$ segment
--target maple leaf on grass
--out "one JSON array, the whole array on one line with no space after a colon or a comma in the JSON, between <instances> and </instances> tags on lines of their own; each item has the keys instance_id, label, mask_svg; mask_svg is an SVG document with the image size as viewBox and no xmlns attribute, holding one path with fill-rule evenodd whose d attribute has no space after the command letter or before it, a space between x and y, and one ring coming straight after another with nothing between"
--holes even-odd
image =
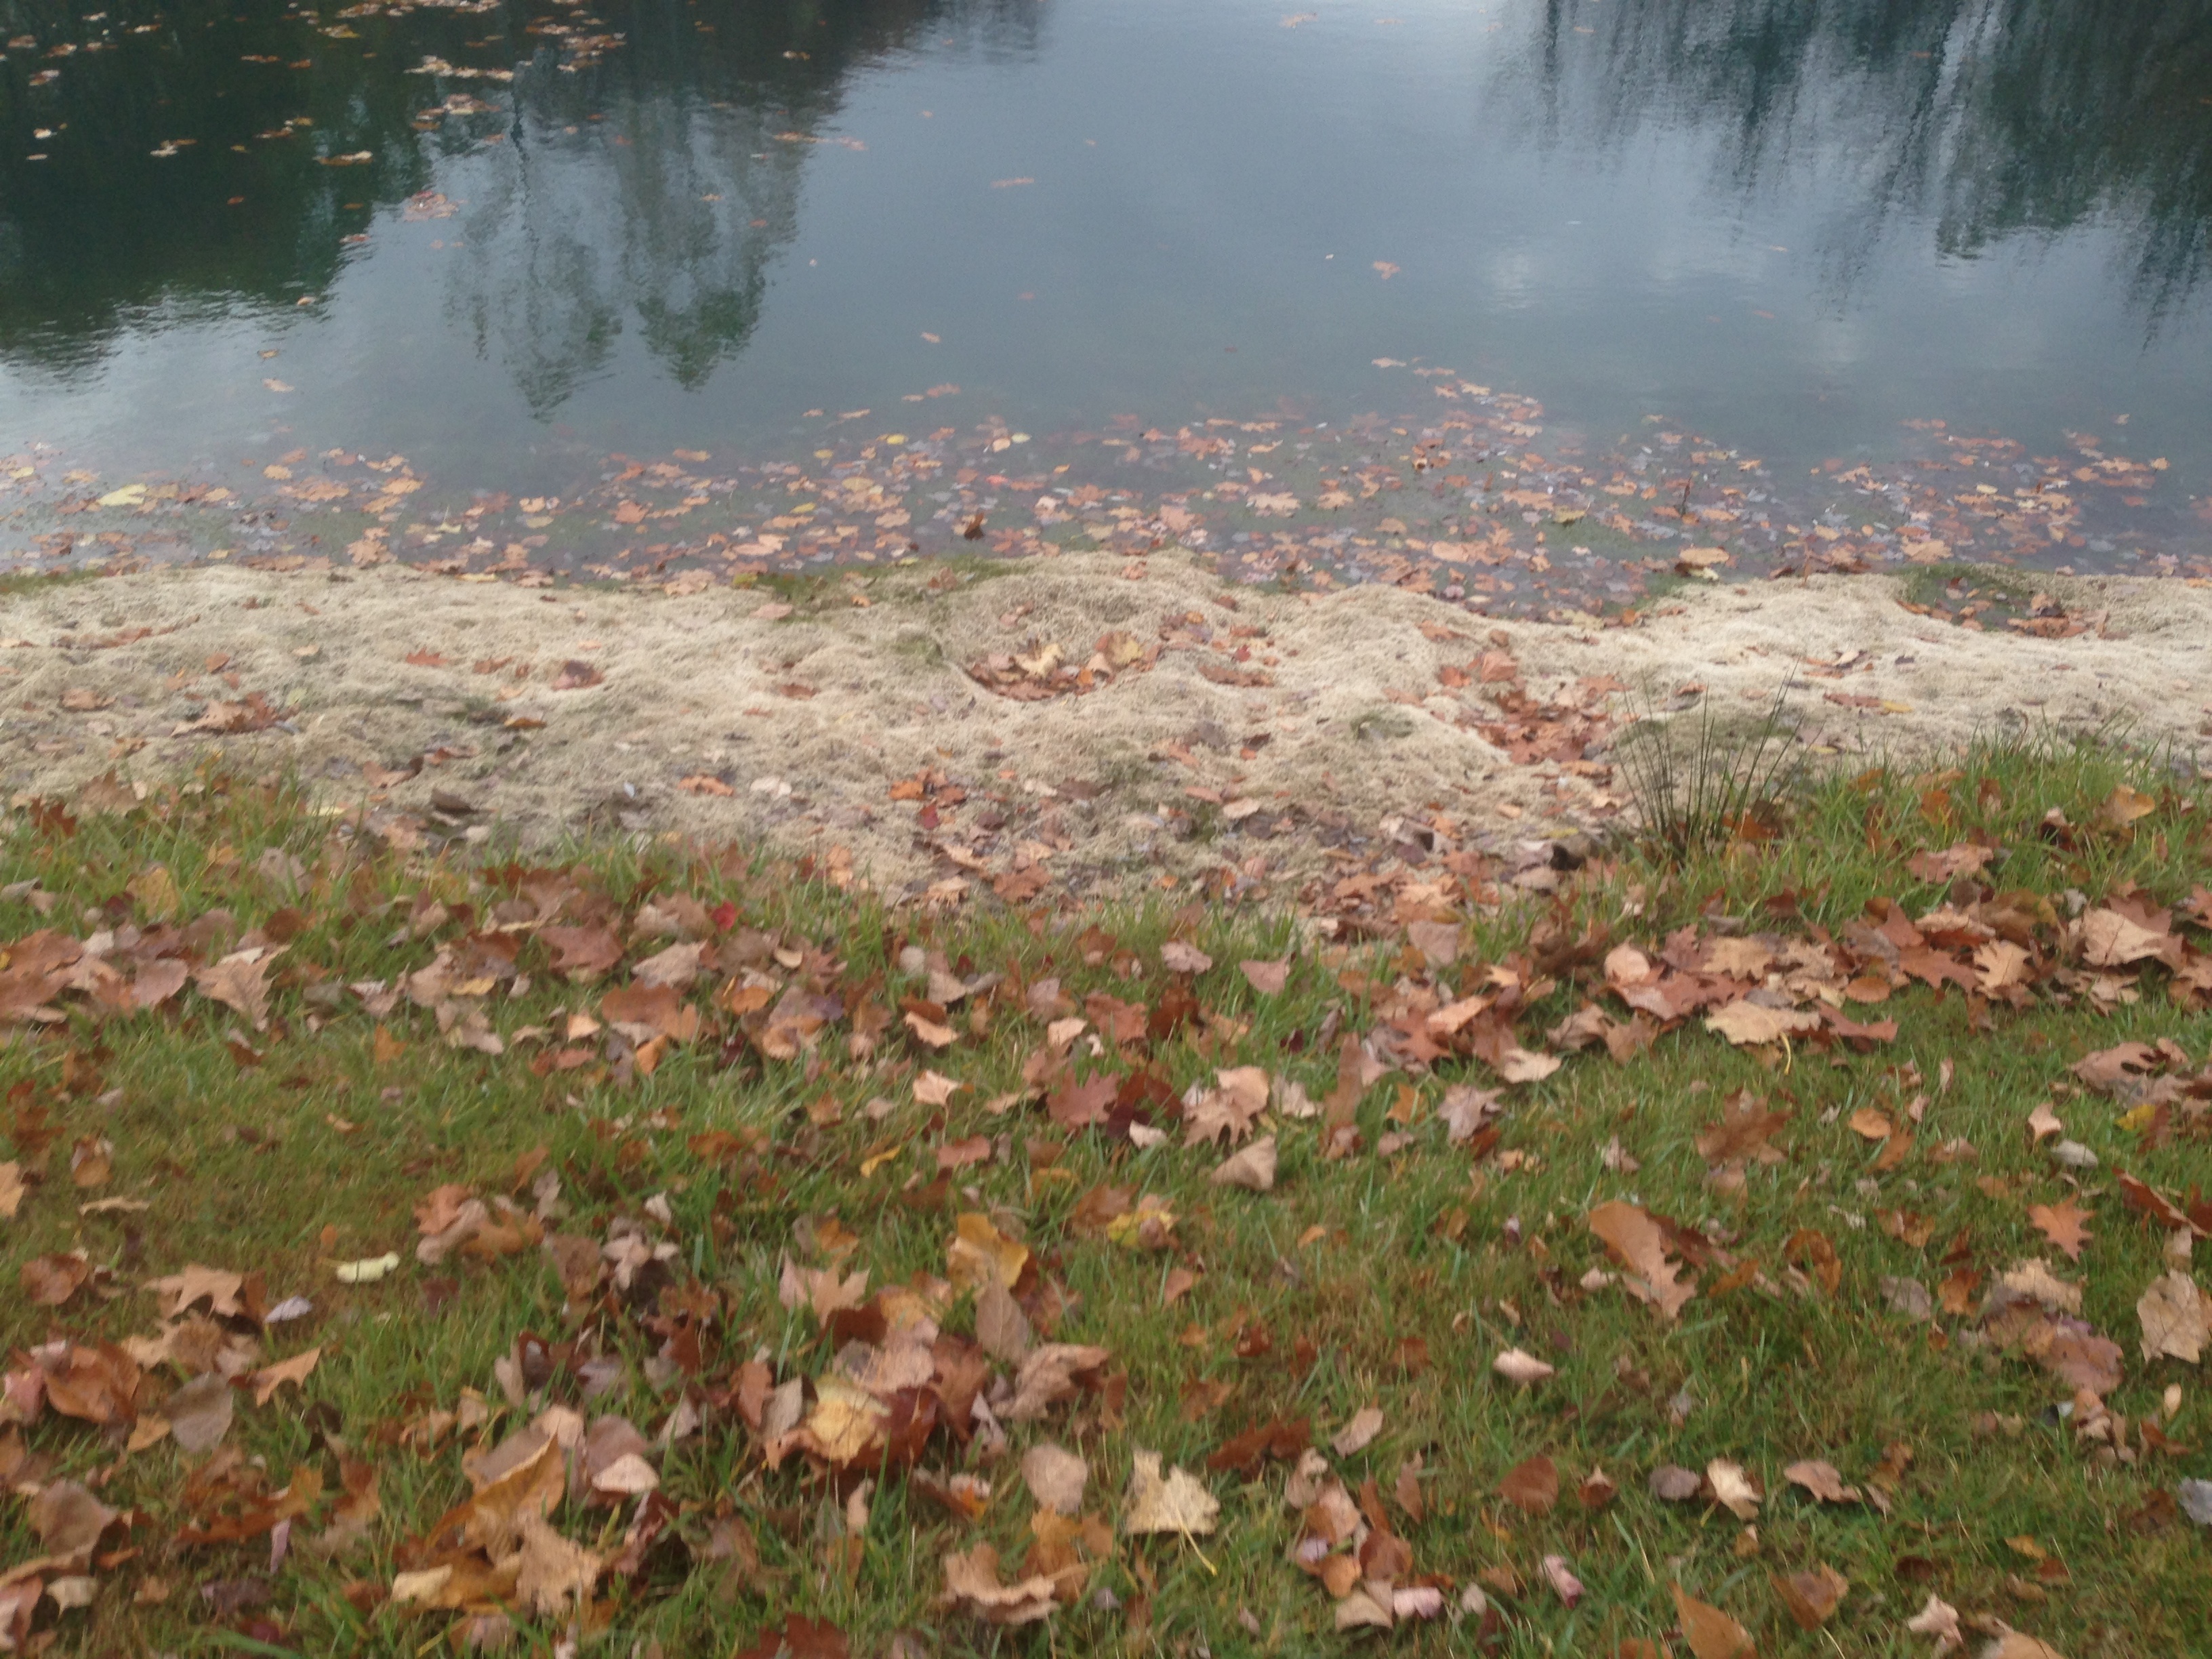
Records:
<instances>
[{"instance_id":1,"label":"maple leaf on grass","mask_svg":"<svg viewBox=\"0 0 2212 1659\"><path fill-rule=\"evenodd\" d=\"M2147 1363L2167 1357L2196 1365L2212 1339L2212 1297L2201 1290L2189 1273L2177 1268L2153 1281L2136 1306L2142 1329L2142 1352Z\"/></svg>"},{"instance_id":2,"label":"maple leaf on grass","mask_svg":"<svg viewBox=\"0 0 2212 1659\"><path fill-rule=\"evenodd\" d=\"M1154 1451L1139 1450L1134 1453L1132 1472L1123 1505L1121 1530L1133 1535L1170 1533L1189 1536L1212 1533L1218 1522L1220 1504L1196 1478L1180 1468L1170 1467L1163 1472L1161 1455Z\"/></svg>"}]
</instances>

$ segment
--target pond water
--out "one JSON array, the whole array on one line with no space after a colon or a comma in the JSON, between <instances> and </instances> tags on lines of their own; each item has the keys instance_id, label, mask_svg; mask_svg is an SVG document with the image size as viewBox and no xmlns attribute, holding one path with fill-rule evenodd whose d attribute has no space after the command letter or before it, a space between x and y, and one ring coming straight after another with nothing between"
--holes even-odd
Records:
<instances>
[{"instance_id":1,"label":"pond water","mask_svg":"<svg viewBox=\"0 0 2212 1659\"><path fill-rule=\"evenodd\" d=\"M264 0L0 0L0 447L72 458L103 478L251 475L283 454L386 451L453 484L514 492L573 489L611 454L805 455L825 432L1005 425L1048 440L1114 422L1431 421L1458 384L1537 399L1561 443L1629 450L1656 427L1683 428L1785 478L1831 461L1888 463L1933 432L2007 437L2027 457L2163 461L2136 555L2212 539L2212 0L874 0L272 5Z\"/></svg>"}]
</instances>

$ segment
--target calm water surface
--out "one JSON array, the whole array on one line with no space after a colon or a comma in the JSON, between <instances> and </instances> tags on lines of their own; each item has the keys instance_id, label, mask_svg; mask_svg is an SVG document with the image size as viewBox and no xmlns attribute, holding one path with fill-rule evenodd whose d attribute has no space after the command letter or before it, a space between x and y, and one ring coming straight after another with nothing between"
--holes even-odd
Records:
<instances>
[{"instance_id":1,"label":"calm water surface","mask_svg":"<svg viewBox=\"0 0 2212 1659\"><path fill-rule=\"evenodd\" d=\"M1426 387L1376 358L1440 364L1542 399L1551 416L1611 442L1656 415L1790 464L1889 452L1908 418L2009 434L2037 452L2083 431L2172 462L2166 485L2192 499L2212 487L2212 0L995 0L303 5L0 1L0 447L48 442L117 474L240 467L301 445L398 451L440 474L508 489L551 488L592 454L786 449L840 414L963 427L991 415L1045 434L1133 414L1150 422L1274 410L1312 420L1416 407Z\"/></svg>"}]
</instances>

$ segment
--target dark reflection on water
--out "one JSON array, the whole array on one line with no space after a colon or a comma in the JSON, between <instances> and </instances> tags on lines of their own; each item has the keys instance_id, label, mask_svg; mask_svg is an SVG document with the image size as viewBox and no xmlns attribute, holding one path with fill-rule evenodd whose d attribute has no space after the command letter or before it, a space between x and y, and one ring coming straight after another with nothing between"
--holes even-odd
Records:
<instances>
[{"instance_id":1,"label":"dark reflection on water","mask_svg":"<svg viewBox=\"0 0 2212 1659\"><path fill-rule=\"evenodd\" d=\"M2212 461L2193 345L2168 349L2201 314L2212 222L2212 0L1418 0L1398 27L1346 11L1285 31L1276 0L633 0L283 6L269 0L118 0L88 21L82 0L0 0L0 443L101 444L114 465L229 465L242 448L439 444L454 469L495 470L572 422L579 447L782 441L810 404L929 403L927 418L1085 428L1136 408L1150 421L1294 406L1318 418L1371 408L1379 355L1448 362L1548 399L1593 429L1626 430L1657 410L1815 457L1878 445L1908 415L1978 424L2033 414L2028 443L2132 409L2181 467ZM130 452L135 438L185 416L210 435Z\"/></svg>"},{"instance_id":2,"label":"dark reflection on water","mask_svg":"<svg viewBox=\"0 0 2212 1659\"><path fill-rule=\"evenodd\" d=\"M678 384L695 386L743 346L761 311L767 261L795 232L805 146L775 135L812 131L835 116L849 72L896 53L920 32L1011 59L1035 52L1036 8L1021 3L948 7L928 0L810 0L706 9L661 0L601 5L330 9L319 33L277 6L204 0L161 6L124 0L94 24L57 0L5 0L0 16L15 46L0 70L0 349L12 365L65 375L93 365L125 328L154 313L183 322L241 304L288 307L328 288L377 210L408 200L473 160L471 197L453 226L468 252L443 303L479 349L507 365L534 412L556 410L629 325ZM415 73L428 58L467 70L512 70L512 78ZM418 210L428 217L454 211L440 200Z\"/></svg>"},{"instance_id":3,"label":"dark reflection on water","mask_svg":"<svg viewBox=\"0 0 2212 1659\"><path fill-rule=\"evenodd\" d=\"M1547 0L1527 88L1547 141L1617 149L1651 121L1690 125L1725 134L1725 185L1752 195L1815 185L1829 189L1827 249L1837 279L1847 289L1893 221L1928 222L1942 253L1970 258L2019 233L2057 234L2094 222L2116 227L2131 253L2132 296L2154 327L2203 285L2212 261L2212 4L2203 0Z\"/></svg>"}]
</instances>

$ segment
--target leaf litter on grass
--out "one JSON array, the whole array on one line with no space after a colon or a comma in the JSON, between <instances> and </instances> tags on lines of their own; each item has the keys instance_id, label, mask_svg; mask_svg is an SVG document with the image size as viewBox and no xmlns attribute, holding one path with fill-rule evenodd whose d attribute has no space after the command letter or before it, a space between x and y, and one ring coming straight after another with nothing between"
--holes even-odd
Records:
<instances>
[{"instance_id":1,"label":"leaf litter on grass","mask_svg":"<svg viewBox=\"0 0 2212 1659\"><path fill-rule=\"evenodd\" d=\"M331 1620L522 1621L553 1631L672 1616L696 1576L751 1597L793 1587L876 1636L915 1620L1082 1626L1205 1602L1175 1564L1234 1571L1297 1621L1296 1574L1320 1580L1333 1631L1473 1617L1480 1640L1580 1609L1713 1653L1747 1650L1754 1627L1887 1618L1850 1589L1883 1565L1820 1559L1795 1532L1805 1504L1855 1504L1893 1527L1951 1501L1920 1440L1968 1467L2007 1455L2022 1407L2048 1403L2067 1467L2120 1494L2124 1540L2182 1527L2205 1309L2188 1252L2212 1212L2182 1181L2212 1107L2211 1072L2146 1010L2200 1008L2204 903L2143 854L2202 843L2194 805L2033 817L2028 851L1909 873L1901 855L1844 910L1771 886L1732 913L1668 896L1668 869L1601 860L1556 894L1513 901L1474 856L1379 872L1358 928L1267 940L1261 919L1162 918L1031 913L1000 933L829 890L808 901L747 856L698 849L538 868L411 854L287 815L283 793L234 782L103 815L22 811L10 831L41 892L77 894L157 824L179 872L69 929L20 896L7 955L15 1234L41 1309L4 1379L10 1486L59 1515L102 1431L115 1459L100 1486L162 1546L11 1574L10 1639L62 1628L108 1595L166 1607L173 1579L253 1641L308 1641ZM437 1152L356 1173L300 1236L216 1256L188 1214L203 1159L240 1172L355 1153L334 1120L420 1124L409 1097L466 1079L520 1091L530 1139L471 1116ZM1796 1427L1721 1409L1759 1340L1814 1350L1806 1320L1833 1321L1972 1413L1862 1429L1832 1411ZM1991 1580L1955 1557L1946 1581L1985 1635L2065 1611L2107 1544L2076 1532L2069 1571ZM131 1103L180 1052L228 1078L242 1108L213 1153L173 1143ZM2098 1161L2069 1162L1960 1065L2009 1021L2024 1031L2021 1085L2060 1100ZM1686 1575L1667 1601L1605 1588L1611 1544L1583 1517L1624 1508ZM1374 1181L1414 1224L1351 1275L1346 1183ZM435 1365L411 1375L335 1315L356 1306L421 1328ZM1582 1102L1656 1076L1687 1092L1687 1109L1638 1101L1579 1146ZM1461 1365L1487 1431L1448 1431L1425 1376ZM881 1591L886 1527L915 1531L936 1579ZM736 1641L827 1643L811 1614L739 1615ZM1766 1557L1759 1594L1691 1595L1746 1555ZM256 811L297 856L282 884L251 856ZM76 1237L79 1191L148 1195ZM1708 1556L1666 1504L1744 1529ZM1789 1026L1704 1025L1707 1009L1802 1013ZM432 1311L459 1297L485 1321L459 1344ZM1596 1377L1610 1399L1594 1428L1565 1404ZM2136 1306L2139 1360L2094 1321ZM184 969L155 1000L117 994L165 963ZM1320 1451L1298 1386L1344 1425ZM1917 1273L1942 1284L1911 1311L1891 1287ZM1438 1297L1437 1264L1476 1273L1473 1291ZM1922 819L1955 781L1898 792ZM317 1585L296 1603L228 1587ZM1647 1036L1618 1051L1603 1033L1642 1019ZM1488 1516L1473 1550L1450 1515Z\"/></svg>"}]
</instances>

